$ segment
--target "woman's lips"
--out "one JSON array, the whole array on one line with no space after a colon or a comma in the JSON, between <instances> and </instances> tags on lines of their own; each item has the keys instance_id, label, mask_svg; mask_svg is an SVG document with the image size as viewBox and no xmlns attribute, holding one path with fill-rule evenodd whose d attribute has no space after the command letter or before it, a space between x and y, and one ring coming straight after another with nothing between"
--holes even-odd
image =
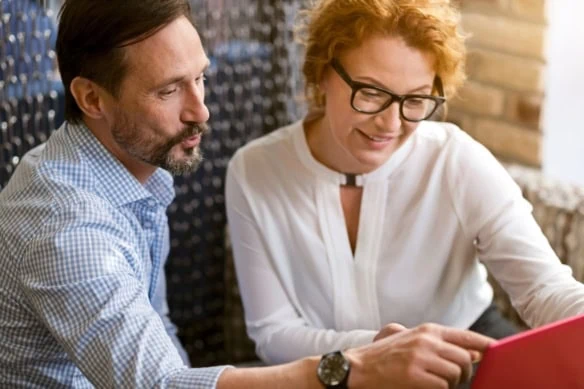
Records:
<instances>
[{"instance_id":1,"label":"woman's lips","mask_svg":"<svg viewBox=\"0 0 584 389\"><path fill-rule=\"evenodd\" d=\"M380 143L385 143L390 142L395 139L399 137L399 134L383 135L385 136L375 135L370 135L366 133L361 130L358 130L358 132L371 142Z\"/></svg>"}]
</instances>

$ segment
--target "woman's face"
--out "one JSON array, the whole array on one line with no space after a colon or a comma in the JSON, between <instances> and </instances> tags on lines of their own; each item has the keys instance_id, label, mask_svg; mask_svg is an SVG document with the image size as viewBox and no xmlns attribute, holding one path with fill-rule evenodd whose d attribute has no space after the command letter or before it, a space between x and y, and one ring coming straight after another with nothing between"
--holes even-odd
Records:
<instances>
[{"instance_id":1,"label":"woman's face","mask_svg":"<svg viewBox=\"0 0 584 389\"><path fill-rule=\"evenodd\" d=\"M364 173L374 170L388 160L391 155L401 146L417 127L418 123L404 120L400 115L399 102L394 102L384 110L376 114L367 114L358 112L351 107L352 88L339 74L338 70L328 67L319 86L326 97L325 114L318 128L320 141L315 144L322 150L312 150L318 159L324 159L323 163L338 171L357 173ZM379 87L398 95L414 94L431 95L435 75L434 66L434 57L430 54L408 46L400 37L374 36L364 41L360 47L346 51L336 59L348 77L354 81ZM370 97L365 94L365 105Z\"/></svg>"}]
</instances>

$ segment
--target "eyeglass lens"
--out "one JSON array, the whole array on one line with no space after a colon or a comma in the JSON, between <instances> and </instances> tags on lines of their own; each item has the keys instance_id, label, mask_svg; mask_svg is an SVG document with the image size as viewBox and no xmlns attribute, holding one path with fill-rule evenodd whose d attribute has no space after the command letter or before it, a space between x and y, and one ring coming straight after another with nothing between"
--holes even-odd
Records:
<instances>
[{"instance_id":1,"label":"eyeglass lens","mask_svg":"<svg viewBox=\"0 0 584 389\"><path fill-rule=\"evenodd\" d=\"M364 113L375 113L387 107L393 100L392 96L382 91L371 88L364 87L356 90L353 97L353 104L354 108ZM436 100L430 98L426 98L422 96L406 96L401 103L401 114L408 120L420 120L424 119L432 113L435 109L437 104Z\"/></svg>"}]
</instances>

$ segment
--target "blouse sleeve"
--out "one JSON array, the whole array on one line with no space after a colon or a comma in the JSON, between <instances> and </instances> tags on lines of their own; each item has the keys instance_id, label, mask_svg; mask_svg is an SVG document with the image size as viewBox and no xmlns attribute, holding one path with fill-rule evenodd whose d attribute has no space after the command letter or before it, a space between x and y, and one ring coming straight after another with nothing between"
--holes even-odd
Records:
<instances>
[{"instance_id":1,"label":"blouse sleeve","mask_svg":"<svg viewBox=\"0 0 584 389\"><path fill-rule=\"evenodd\" d=\"M532 206L523 197L520 189L504 168L485 147L465 135L465 140L454 147L448 174L449 186L454 198L454 206L467 236L475 242L478 256L509 296L513 305L527 324L534 327L579 314L584 313L584 286L572 277L571 269L560 262L532 215Z\"/></svg>"},{"instance_id":2,"label":"blouse sleeve","mask_svg":"<svg viewBox=\"0 0 584 389\"><path fill-rule=\"evenodd\" d=\"M226 199L229 230L232 243L236 271L245 312L245 318L248 334L255 343L258 356L266 362L272 364L282 363L313 355L317 355L336 350L359 346L372 342L376 332L368 330L339 331L311 327L295 308L284 287L272 263L266 244L269 239L269 233L261 228L255 218L251 204L254 200L246 192L240 180L245 182L244 171L231 161L228 171L226 182Z\"/></svg>"}]
</instances>

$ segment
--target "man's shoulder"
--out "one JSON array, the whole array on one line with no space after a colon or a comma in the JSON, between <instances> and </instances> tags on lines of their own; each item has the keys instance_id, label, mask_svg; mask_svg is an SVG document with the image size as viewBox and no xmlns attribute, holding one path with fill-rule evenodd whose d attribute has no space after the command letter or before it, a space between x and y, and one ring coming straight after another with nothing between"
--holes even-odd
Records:
<instances>
[{"instance_id":1,"label":"man's shoulder","mask_svg":"<svg viewBox=\"0 0 584 389\"><path fill-rule=\"evenodd\" d=\"M69 158L58 158L48 155L46 145L42 145L25 154L7 185L0 195L4 199L9 199L14 202L26 199L38 199L50 204L55 203L65 205L73 201L86 201L94 198L99 191L100 185L91 168L79 159Z\"/></svg>"},{"instance_id":2,"label":"man's shoulder","mask_svg":"<svg viewBox=\"0 0 584 389\"><path fill-rule=\"evenodd\" d=\"M63 158L46 158L46 147L42 145L32 150L24 156L7 185L0 193L0 231L3 235L17 232L22 235L34 234L55 219L91 217L97 213L111 212L111 205L100 194L99 184L90 170L79 161Z\"/></svg>"}]
</instances>

